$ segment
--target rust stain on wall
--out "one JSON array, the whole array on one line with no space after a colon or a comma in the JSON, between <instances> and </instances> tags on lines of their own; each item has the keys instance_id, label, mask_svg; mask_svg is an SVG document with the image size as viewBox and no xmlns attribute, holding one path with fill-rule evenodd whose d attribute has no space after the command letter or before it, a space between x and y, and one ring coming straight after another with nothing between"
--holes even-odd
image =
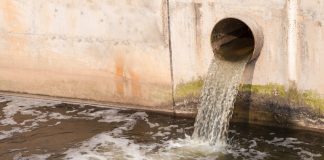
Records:
<instances>
[{"instance_id":1,"label":"rust stain on wall","mask_svg":"<svg viewBox=\"0 0 324 160\"><path fill-rule=\"evenodd\" d=\"M143 96L141 94L140 77L137 73L133 72L135 71L130 70L129 72L131 80L131 92L133 97L139 97Z\"/></svg>"},{"instance_id":2,"label":"rust stain on wall","mask_svg":"<svg viewBox=\"0 0 324 160\"><path fill-rule=\"evenodd\" d=\"M125 72L124 74L125 70L125 62L124 57L120 56L123 54L119 54L115 60L115 79L116 91L118 95L123 96L124 96L125 92L124 88L125 88L124 84L125 80L124 81L125 77L124 78Z\"/></svg>"}]
</instances>

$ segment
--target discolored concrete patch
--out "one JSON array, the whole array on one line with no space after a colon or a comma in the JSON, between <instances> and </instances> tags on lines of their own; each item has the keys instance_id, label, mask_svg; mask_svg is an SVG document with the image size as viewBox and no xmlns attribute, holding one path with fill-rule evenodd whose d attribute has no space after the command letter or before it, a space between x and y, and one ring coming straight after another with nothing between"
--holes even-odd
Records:
<instances>
[{"instance_id":1,"label":"discolored concrete patch","mask_svg":"<svg viewBox=\"0 0 324 160\"><path fill-rule=\"evenodd\" d=\"M239 89L239 93L236 99L234 111L232 119L233 122L239 122L272 126L276 126L288 128L295 128L313 130L324 132L324 118L323 109L324 103L323 98L314 92L310 91L300 91L293 88L285 89L283 85L271 84L267 85L241 85ZM176 102L175 112L177 116L195 117L199 103L199 94L191 94L194 93L199 93L202 87L195 87L196 91L186 92L188 93ZM193 82L187 85L181 85L181 88L187 88L185 86L191 86L199 81Z\"/></svg>"}]
</instances>

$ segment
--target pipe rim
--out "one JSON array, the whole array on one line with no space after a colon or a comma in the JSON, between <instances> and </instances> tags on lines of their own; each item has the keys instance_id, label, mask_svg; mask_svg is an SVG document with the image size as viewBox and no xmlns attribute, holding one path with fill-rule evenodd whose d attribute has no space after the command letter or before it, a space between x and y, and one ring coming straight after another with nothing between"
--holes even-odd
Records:
<instances>
[{"instance_id":1,"label":"pipe rim","mask_svg":"<svg viewBox=\"0 0 324 160\"><path fill-rule=\"evenodd\" d=\"M237 16L229 16L221 18L219 21L217 21L212 30L211 37L211 42L212 44L212 40L213 32L217 25L226 20L232 19L237 20L243 23L251 30L254 40L254 47L251 58L249 59L248 63L250 63L257 59L260 56L262 48L263 48L264 38L263 34L262 29L254 20L246 18L247 17Z\"/></svg>"}]
</instances>

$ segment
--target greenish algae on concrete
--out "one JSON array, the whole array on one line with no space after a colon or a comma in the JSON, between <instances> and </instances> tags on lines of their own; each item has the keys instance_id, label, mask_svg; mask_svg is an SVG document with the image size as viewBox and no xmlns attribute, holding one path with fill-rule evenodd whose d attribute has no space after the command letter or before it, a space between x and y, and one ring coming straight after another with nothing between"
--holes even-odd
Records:
<instances>
[{"instance_id":1,"label":"greenish algae on concrete","mask_svg":"<svg viewBox=\"0 0 324 160\"><path fill-rule=\"evenodd\" d=\"M293 103L302 104L303 104L310 107L315 110L315 113L319 111L322 115L324 111L324 98L322 98L320 94L316 93L315 91L309 90L301 91L294 87L292 88L286 89L283 85L272 83L270 83L266 85L258 85L244 84L240 85L239 90L239 92L249 92L252 94L258 94L272 96L278 96L282 98L284 98ZM185 83L180 83L180 84L176 86L175 94L175 98L176 100L180 100L192 98L196 98L200 96L201 92L204 82L202 78L198 78L200 79L195 80Z\"/></svg>"},{"instance_id":2,"label":"greenish algae on concrete","mask_svg":"<svg viewBox=\"0 0 324 160\"><path fill-rule=\"evenodd\" d=\"M181 83L176 86L175 93L175 99L178 100L182 100L188 98L199 97L201 93L201 92L204 82L202 78L198 78L200 79L195 80L185 83Z\"/></svg>"},{"instance_id":3,"label":"greenish algae on concrete","mask_svg":"<svg viewBox=\"0 0 324 160\"><path fill-rule=\"evenodd\" d=\"M242 84L239 89L239 95L237 99L235 110L233 115L233 119L239 122L253 123L272 126L276 126L288 128L295 128L311 130L323 132L324 130L323 112L324 108L324 99L317 92L310 90L299 90L295 87L285 88L283 85L273 84L261 85Z\"/></svg>"},{"instance_id":4,"label":"greenish algae on concrete","mask_svg":"<svg viewBox=\"0 0 324 160\"><path fill-rule=\"evenodd\" d=\"M282 96L282 97L286 95L286 92L284 86L275 84L261 85L241 84L243 85L240 85L239 90L241 92L249 92L258 94L273 95L277 95Z\"/></svg>"},{"instance_id":5,"label":"greenish algae on concrete","mask_svg":"<svg viewBox=\"0 0 324 160\"><path fill-rule=\"evenodd\" d=\"M308 90L303 91L296 89L296 87L287 89L282 85L272 83L264 85L241 84L239 88L238 87L239 93L235 105L232 121L235 122L242 122L258 124L291 128L299 128L324 131L323 125L324 107L324 98L314 91ZM175 111L176 115L190 117L195 117L199 103L200 94L203 87L203 80L199 79L187 83L183 83L176 86L175 95Z\"/></svg>"},{"instance_id":6,"label":"greenish algae on concrete","mask_svg":"<svg viewBox=\"0 0 324 160\"><path fill-rule=\"evenodd\" d=\"M242 92L249 92L252 94L258 94L272 96L278 96L286 99L290 102L297 104L302 104L310 107L321 114L323 114L324 108L324 98L321 97L320 94L316 93L315 91L309 90L302 91L297 89L298 88L293 87L286 90L284 86L283 85L275 84L269 83L271 84L263 85L256 85L246 84L240 85L239 91Z\"/></svg>"},{"instance_id":7,"label":"greenish algae on concrete","mask_svg":"<svg viewBox=\"0 0 324 160\"><path fill-rule=\"evenodd\" d=\"M190 81L191 82L182 83L178 84L175 89L174 99L175 101L174 111L176 115L184 117L190 117L194 118L196 116L198 104L199 104L199 99L204 82L202 78L198 78L198 79Z\"/></svg>"}]
</instances>

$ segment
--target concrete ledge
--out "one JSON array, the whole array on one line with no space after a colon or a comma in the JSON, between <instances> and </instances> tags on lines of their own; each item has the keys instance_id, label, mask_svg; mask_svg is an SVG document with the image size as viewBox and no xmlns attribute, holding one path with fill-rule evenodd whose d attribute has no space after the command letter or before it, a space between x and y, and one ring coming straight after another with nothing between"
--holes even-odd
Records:
<instances>
[{"instance_id":1,"label":"concrete ledge","mask_svg":"<svg viewBox=\"0 0 324 160\"><path fill-rule=\"evenodd\" d=\"M298 129L304 129L308 130L324 132L324 116L310 107L304 104L300 103L292 102L282 97L276 96L270 96L258 94L251 94L248 92L240 92L240 93L235 104L234 113L231 121L237 122L241 122L255 124L259 124L263 125L280 127Z\"/></svg>"},{"instance_id":2,"label":"concrete ledge","mask_svg":"<svg viewBox=\"0 0 324 160\"><path fill-rule=\"evenodd\" d=\"M236 100L234 109L233 113L232 122L245 123L287 128L308 130L320 132L324 132L324 116L321 110L317 110L313 107L303 102L293 101L286 97L256 93L241 90L238 95ZM197 111L197 107L199 103L199 97L190 97L177 102L175 107L175 111L176 115L180 116L189 117L195 117Z\"/></svg>"},{"instance_id":3,"label":"concrete ledge","mask_svg":"<svg viewBox=\"0 0 324 160\"><path fill-rule=\"evenodd\" d=\"M33 94L21 93L17 93L4 91L0 91L0 96L10 96L26 98L40 99L45 100L56 101L64 103L72 104L76 104L81 105L79 104L101 107L106 108L125 109L129 109L137 111L140 111L153 112L168 115L174 115L174 111L167 108L172 108L173 107L167 106L168 107L158 106L154 107L150 106L145 106L130 104L116 103L101 101L96 101L84 99L69 98L63 97L56 97L44 95Z\"/></svg>"}]
</instances>

